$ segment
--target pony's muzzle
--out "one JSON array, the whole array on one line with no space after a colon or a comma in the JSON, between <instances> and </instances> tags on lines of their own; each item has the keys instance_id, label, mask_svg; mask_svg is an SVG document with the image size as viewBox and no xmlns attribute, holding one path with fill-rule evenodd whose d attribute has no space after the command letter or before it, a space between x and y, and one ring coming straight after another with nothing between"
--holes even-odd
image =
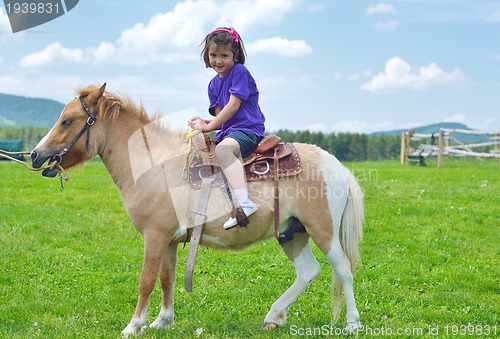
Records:
<instances>
[{"instance_id":1,"label":"pony's muzzle","mask_svg":"<svg viewBox=\"0 0 500 339\"><path fill-rule=\"evenodd\" d=\"M60 163L62 159L58 156L49 155L45 155L42 153L37 152L35 148L31 153L30 155L32 163L33 168L41 168L44 163L48 160L49 160L49 164L55 162ZM42 176L47 177L55 177L57 174L59 170L55 165L53 168L47 168L42 171Z\"/></svg>"},{"instance_id":2,"label":"pony's muzzle","mask_svg":"<svg viewBox=\"0 0 500 339\"><path fill-rule=\"evenodd\" d=\"M39 161L39 156L37 151L36 150L32 150L30 157L32 162L32 166L35 168L40 168L42 165L44 163Z\"/></svg>"}]
</instances>

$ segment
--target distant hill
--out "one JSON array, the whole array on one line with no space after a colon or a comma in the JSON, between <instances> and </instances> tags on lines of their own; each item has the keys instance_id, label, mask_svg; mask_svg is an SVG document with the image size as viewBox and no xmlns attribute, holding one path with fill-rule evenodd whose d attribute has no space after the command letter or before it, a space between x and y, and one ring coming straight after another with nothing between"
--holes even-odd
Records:
<instances>
[{"instance_id":1,"label":"distant hill","mask_svg":"<svg viewBox=\"0 0 500 339\"><path fill-rule=\"evenodd\" d=\"M59 102L49 99L35 98L31 98L20 96L4 94L0 94L0 126L23 126L44 127L48 128L52 127L57 120L65 105Z\"/></svg>"},{"instance_id":2,"label":"distant hill","mask_svg":"<svg viewBox=\"0 0 500 339\"><path fill-rule=\"evenodd\" d=\"M437 139L440 128L453 129L473 130L464 124L460 123L446 122L442 122L444 123L439 123L406 129L393 130L389 131L385 131L375 132L368 135L370 136L393 135L401 136L402 132L413 130L419 134L430 134L435 133ZM462 142L466 143L475 142L487 141L490 137L489 136L458 134L453 134L453 136Z\"/></svg>"},{"instance_id":3,"label":"distant hill","mask_svg":"<svg viewBox=\"0 0 500 339\"><path fill-rule=\"evenodd\" d=\"M400 135L404 132L409 132L407 131L413 130L417 133L422 134L427 134L438 133L441 128L454 129L459 129L472 130L464 124L460 123L446 122L442 122L444 123L439 123L433 124L417 127L406 129L401 129L388 131L384 131L376 132L369 134L369 136L392 135Z\"/></svg>"}]
</instances>

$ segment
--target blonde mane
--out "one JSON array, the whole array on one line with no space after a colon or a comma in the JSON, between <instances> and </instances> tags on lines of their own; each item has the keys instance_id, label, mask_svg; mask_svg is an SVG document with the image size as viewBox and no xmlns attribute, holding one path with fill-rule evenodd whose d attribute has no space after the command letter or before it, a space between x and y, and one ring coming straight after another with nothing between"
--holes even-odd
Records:
<instances>
[{"instance_id":1,"label":"blonde mane","mask_svg":"<svg viewBox=\"0 0 500 339\"><path fill-rule=\"evenodd\" d=\"M115 119L120 115L125 113L138 120L142 121L146 124L151 122L159 118L161 114L157 113L152 117L149 116L142 104L136 105L130 97L126 95L118 95L118 94L106 91L105 93L99 102L99 111L103 112L108 118ZM77 95L85 97L94 91L98 90L100 86L91 85L89 86L78 90Z\"/></svg>"}]
</instances>

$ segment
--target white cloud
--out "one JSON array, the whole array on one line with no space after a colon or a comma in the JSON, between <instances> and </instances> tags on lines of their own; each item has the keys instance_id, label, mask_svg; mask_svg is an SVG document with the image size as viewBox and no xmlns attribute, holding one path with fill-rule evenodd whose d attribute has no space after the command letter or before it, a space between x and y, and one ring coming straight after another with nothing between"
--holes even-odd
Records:
<instances>
[{"instance_id":1,"label":"white cloud","mask_svg":"<svg viewBox=\"0 0 500 339\"><path fill-rule=\"evenodd\" d=\"M101 42L97 49L93 50L92 53L93 57L93 61L95 64L99 64L104 63L108 60L113 59L116 57L116 48L112 43L106 42Z\"/></svg>"},{"instance_id":2,"label":"white cloud","mask_svg":"<svg viewBox=\"0 0 500 339\"><path fill-rule=\"evenodd\" d=\"M393 20L389 21L381 21L374 24L374 28L377 30L394 30L398 28L400 24L399 23L397 20Z\"/></svg>"},{"instance_id":3,"label":"white cloud","mask_svg":"<svg viewBox=\"0 0 500 339\"><path fill-rule=\"evenodd\" d=\"M7 75L5 76L1 76L0 79L0 93L11 93L16 94L21 92L18 91L26 85L24 81L24 79L19 79L21 78Z\"/></svg>"},{"instance_id":4,"label":"white cloud","mask_svg":"<svg viewBox=\"0 0 500 339\"><path fill-rule=\"evenodd\" d=\"M219 8L216 15L223 14L216 22L217 26L225 25L229 24L235 27L239 32L243 32L256 25L272 26L280 23L285 15L292 9L296 1L297 0L234 0L226 3Z\"/></svg>"},{"instance_id":5,"label":"white cloud","mask_svg":"<svg viewBox=\"0 0 500 339\"><path fill-rule=\"evenodd\" d=\"M156 14L145 26L141 23L137 24L132 28L124 31L117 43L116 52L120 57L121 63L144 63L161 60L167 62L178 59L179 52L192 51L198 46L207 32L217 26L228 25L233 26L241 33L256 25L270 26L280 23L284 16L292 8L293 0L263 0L229 1L219 6L215 1L206 0L194 1L187 0L176 5L172 12ZM292 49L290 53L294 53L296 43L292 42ZM168 56L171 52L174 56ZM187 59L193 59L190 55Z\"/></svg>"},{"instance_id":6,"label":"white cloud","mask_svg":"<svg viewBox=\"0 0 500 339\"><path fill-rule=\"evenodd\" d=\"M19 65L24 68L54 66L55 65L60 66L61 64L72 63L85 63L89 61L85 53L82 49L71 49L65 48L59 43L54 43L40 51L26 56L19 61Z\"/></svg>"},{"instance_id":7,"label":"white cloud","mask_svg":"<svg viewBox=\"0 0 500 339\"><path fill-rule=\"evenodd\" d=\"M10 75L0 76L0 93L7 93L11 94L31 97L48 98L56 100L65 103L74 96L75 88L79 87L86 83L91 83L96 79L84 79L78 76L73 75L55 74L47 74L40 77L27 74L21 72ZM47 85L50 80L50 86Z\"/></svg>"},{"instance_id":8,"label":"white cloud","mask_svg":"<svg viewBox=\"0 0 500 339\"><path fill-rule=\"evenodd\" d=\"M311 54L313 49L303 40L289 40L278 37L273 38L260 40L247 44L246 48L248 52L254 53L269 54L291 57L299 57Z\"/></svg>"},{"instance_id":9,"label":"white cloud","mask_svg":"<svg viewBox=\"0 0 500 339\"><path fill-rule=\"evenodd\" d=\"M438 65L434 63L415 69L410 66L407 62L398 57L394 57L386 62L384 71L372 77L369 81L362 85L361 89L375 93L381 93L394 92L402 90L422 91L432 87L443 86L461 81L465 79L465 75L458 69L448 73L440 69Z\"/></svg>"},{"instance_id":10,"label":"white cloud","mask_svg":"<svg viewBox=\"0 0 500 339\"><path fill-rule=\"evenodd\" d=\"M376 4L376 5L368 7L366 11L366 15L383 14L391 14L395 15L399 13L397 11L391 4L381 3Z\"/></svg>"},{"instance_id":11,"label":"white cloud","mask_svg":"<svg viewBox=\"0 0 500 339\"><path fill-rule=\"evenodd\" d=\"M206 33L217 26L226 25L234 26L241 33L257 25L269 26L278 24L294 5L295 0L259 0L231 1L221 4L213 0L186 0L176 4L171 12L155 14L147 23L137 23L132 27L124 30L115 42L101 42L98 46L85 49L71 49L65 48L59 44L53 44L38 52L28 55L21 60L20 65L24 67L40 67L62 62L69 63L82 63L86 62L95 64L116 63L127 65L143 66L154 62L169 63L177 63L189 60L199 59L197 48ZM298 40L293 41L277 38L267 41L255 42L254 47L260 52L266 51L284 56L301 56L311 53L311 49L306 42Z\"/></svg>"},{"instance_id":12,"label":"white cloud","mask_svg":"<svg viewBox=\"0 0 500 339\"><path fill-rule=\"evenodd\" d=\"M500 8L497 7L495 8L490 9L490 14L489 12L486 16L486 20L489 22L496 23L500 22Z\"/></svg>"}]
</instances>

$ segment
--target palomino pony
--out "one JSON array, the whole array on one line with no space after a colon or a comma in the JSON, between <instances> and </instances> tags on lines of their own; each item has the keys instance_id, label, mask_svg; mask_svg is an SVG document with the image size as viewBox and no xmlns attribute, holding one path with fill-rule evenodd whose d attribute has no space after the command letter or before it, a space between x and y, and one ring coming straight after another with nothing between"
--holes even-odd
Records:
<instances>
[{"instance_id":1,"label":"palomino pony","mask_svg":"<svg viewBox=\"0 0 500 339\"><path fill-rule=\"evenodd\" d=\"M190 204L196 203L196 192L189 188L181 174L188 147L183 133L155 123L142 107L137 107L129 98L105 92L105 86L90 86L79 91L79 96L67 104L57 122L31 153L33 166L39 168L47 161L59 163L63 168L68 168L99 155L118 189L126 209L137 229L144 237L144 260L140 277L138 302L131 320L122 332L124 337L141 334L145 327L150 296L159 274L162 288L161 309L158 317L150 324L151 328L166 328L174 323L174 287L177 259L177 246L186 240L187 215ZM289 307L320 273L320 266L310 249L309 238L313 240L333 268L333 283L337 282L333 315L337 319L341 308L342 286L347 309L347 330L353 331L361 326L353 292L353 273L358 256L358 243L361 237L363 216L363 199L361 190L355 178L334 156L314 145L294 144L301 157L302 170L298 175L279 179L280 204L279 208L280 232L293 235L281 246L296 269L296 280L272 306L265 318L263 328L268 329L284 324ZM248 184L249 196L262 207L249 218L250 224L244 228L240 227L225 231L222 226L230 211L227 201L218 190L212 189L207 214L219 212L215 218L208 218L204 226L200 244L214 248L239 250L274 236L273 181L256 181ZM54 177L58 171L47 168L42 175ZM137 133L143 136L144 144L131 141ZM137 171L137 166L144 166L151 163L151 171ZM166 155L167 162L154 160L160 154ZM186 188L189 194L175 194L176 190ZM157 126L154 132L146 132L145 126ZM145 149L142 162L136 155ZM136 174L146 173L139 178Z\"/></svg>"}]
</instances>

